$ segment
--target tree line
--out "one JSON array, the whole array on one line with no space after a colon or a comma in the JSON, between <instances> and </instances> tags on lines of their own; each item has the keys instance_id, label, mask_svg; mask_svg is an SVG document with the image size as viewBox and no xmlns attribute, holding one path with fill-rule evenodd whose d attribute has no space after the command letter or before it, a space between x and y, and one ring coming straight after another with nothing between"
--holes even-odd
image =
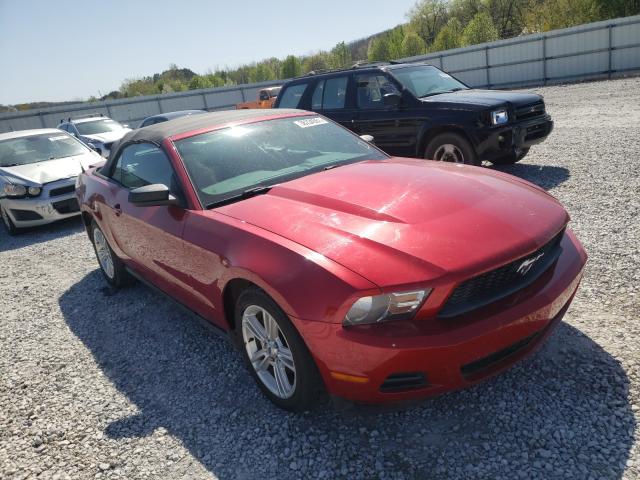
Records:
<instances>
[{"instance_id":1,"label":"tree line","mask_svg":"<svg viewBox=\"0 0 640 480\"><path fill-rule=\"evenodd\" d=\"M349 43L341 42L329 50L301 56L291 55L281 59L273 57L235 68L220 68L201 74L173 65L166 71L152 76L124 80L119 89L99 98L91 97L89 101L123 98L268 81L273 81L295 77L314 71L345 68L360 60L381 61L409 57L533 33L547 31L612 18L640 14L640 0L418 0L407 14L407 22L384 32ZM14 106L20 109L31 108L27 104Z\"/></svg>"}]
</instances>

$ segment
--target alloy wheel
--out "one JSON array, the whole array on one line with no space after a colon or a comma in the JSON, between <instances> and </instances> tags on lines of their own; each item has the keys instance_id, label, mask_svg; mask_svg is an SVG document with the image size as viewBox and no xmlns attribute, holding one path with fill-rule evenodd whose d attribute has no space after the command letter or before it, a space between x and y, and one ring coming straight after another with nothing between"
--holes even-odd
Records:
<instances>
[{"instance_id":1,"label":"alloy wheel","mask_svg":"<svg viewBox=\"0 0 640 480\"><path fill-rule=\"evenodd\" d=\"M250 305L244 310L242 318L242 335L248 358L258 377L265 387L276 396L283 399L289 398L294 394L296 387L296 366L289 343L274 317L265 309L256 305Z\"/></svg>"},{"instance_id":2,"label":"alloy wheel","mask_svg":"<svg viewBox=\"0 0 640 480\"><path fill-rule=\"evenodd\" d=\"M439 146L436 150L434 154L434 160L441 161L456 163L465 163L465 159L463 154L460 148L455 145L451 144L444 144Z\"/></svg>"},{"instance_id":3,"label":"alloy wheel","mask_svg":"<svg viewBox=\"0 0 640 480\"><path fill-rule=\"evenodd\" d=\"M95 228L93 234L94 243L98 259L101 267L109 279L113 279L115 274L114 264L110 249L102 232L99 228Z\"/></svg>"}]
</instances>

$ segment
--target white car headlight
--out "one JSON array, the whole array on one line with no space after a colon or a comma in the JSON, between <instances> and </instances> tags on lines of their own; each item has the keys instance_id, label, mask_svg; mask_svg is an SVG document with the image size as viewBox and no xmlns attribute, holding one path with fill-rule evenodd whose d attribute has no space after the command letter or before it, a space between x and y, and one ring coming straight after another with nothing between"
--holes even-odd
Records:
<instances>
[{"instance_id":1,"label":"white car headlight","mask_svg":"<svg viewBox=\"0 0 640 480\"><path fill-rule=\"evenodd\" d=\"M379 323L384 321L409 319L416 313L431 291L431 289L406 292L402 292L362 297L355 301L347 313L343 321L344 326Z\"/></svg>"},{"instance_id":2,"label":"white car headlight","mask_svg":"<svg viewBox=\"0 0 640 480\"><path fill-rule=\"evenodd\" d=\"M491 117L492 123L493 125L497 125L506 124L508 121L508 112L504 109L503 109L491 112Z\"/></svg>"},{"instance_id":3,"label":"white car headlight","mask_svg":"<svg viewBox=\"0 0 640 480\"><path fill-rule=\"evenodd\" d=\"M27 193L27 189L28 188L23 185L10 184L6 184L4 187L4 192L7 196L14 197L25 196Z\"/></svg>"},{"instance_id":4,"label":"white car headlight","mask_svg":"<svg viewBox=\"0 0 640 480\"><path fill-rule=\"evenodd\" d=\"M28 191L29 196L39 196L42 190L40 187L30 187L29 186Z\"/></svg>"}]
</instances>

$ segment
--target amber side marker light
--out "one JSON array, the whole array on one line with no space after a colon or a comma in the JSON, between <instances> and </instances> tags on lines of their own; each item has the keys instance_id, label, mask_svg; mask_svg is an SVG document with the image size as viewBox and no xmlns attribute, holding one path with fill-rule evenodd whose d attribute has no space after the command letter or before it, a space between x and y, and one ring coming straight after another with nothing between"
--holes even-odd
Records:
<instances>
[{"instance_id":1,"label":"amber side marker light","mask_svg":"<svg viewBox=\"0 0 640 480\"><path fill-rule=\"evenodd\" d=\"M369 382L369 378L365 377L350 375L338 372L331 371L330 376L338 380L355 383L360 383L360 384Z\"/></svg>"}]
</instances>

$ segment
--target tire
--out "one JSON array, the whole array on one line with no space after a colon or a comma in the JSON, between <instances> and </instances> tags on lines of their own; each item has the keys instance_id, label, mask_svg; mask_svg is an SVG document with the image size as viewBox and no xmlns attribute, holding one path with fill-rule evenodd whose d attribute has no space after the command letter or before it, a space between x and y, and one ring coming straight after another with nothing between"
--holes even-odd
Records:
<instances>
[{"instance_id":1,"label":"tire","mask_svg":"<svg viewBox=\"0 0 640 480\"><path fill-rule=\"evenodd\" d=\"M444 161L456 163L461 163L471 165L480 165L480 162L477 158L475 151L470 143L461 135L451 132L440 134L433 138L428 144L425 149L424 158L439 161Z\"/></svg>"},{"instance_id":2,"label":"tire","mask_svg":"<svg viewBox=\"0 0 640 480\"><path fill-rule=\"evenodd\" d=\"M264 394L277 406L285 410L297 412L308 409L313 406L322 390L322 383L315 364L307 348L299 334L286 315L272 299L260 289L252 288L241 293L235 307L235 317L236 333L241 353L250 372Z\"/></svg>"},{"instance_id":3,"label":"tire","mask_svg":"<svg viewBox=\"0 0 640 480\"><path fill-rule=\"evenodd\" d=\"M8 214L2 206L0 206L0 217L2 218L2 222L6 229L9 235L12 236L19 234L21 229L15 226Z\"/></svg>"},{"instance_id":4,"label":"tire","mask_svg":"<svg viewBox=\"0 0 640 480\"><path fill-rule=\"evenodd\" d=\"M102 231L94 221L91 225L91 238L101 271L107 282L114 288L121 288L127 286L132 282L132 278L126 270L124 264L113 251L109 245Z\"/></svg>"},{"instance_id":5,"label":"tire","mask_svg":"<svg viewBox=\"0 0 640 480\"><path fill-rule=\"evenodd\" d=\"M513 164L519 161L525 157L529 151L529 147L518 151L513 151L508 155L494 159L492 162L495 165L508 165Z\"/></svg>"}]
</instances>

